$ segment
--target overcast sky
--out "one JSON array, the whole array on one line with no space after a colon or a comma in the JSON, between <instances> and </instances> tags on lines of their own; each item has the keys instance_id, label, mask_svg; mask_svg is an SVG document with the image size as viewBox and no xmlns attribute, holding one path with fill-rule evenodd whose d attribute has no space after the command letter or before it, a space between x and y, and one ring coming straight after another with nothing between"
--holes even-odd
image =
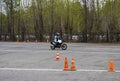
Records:
<instances>
[{"instance_id":1,"label":"overcast sky","mask_svg":"<svg viewBox=\"0 0 120 81\"><path fill-rule=\"evenodd\" d=\"M3 5L2 0L0 0L0 12L5 13L4 4Z\"/></svg>"}]
</instances>

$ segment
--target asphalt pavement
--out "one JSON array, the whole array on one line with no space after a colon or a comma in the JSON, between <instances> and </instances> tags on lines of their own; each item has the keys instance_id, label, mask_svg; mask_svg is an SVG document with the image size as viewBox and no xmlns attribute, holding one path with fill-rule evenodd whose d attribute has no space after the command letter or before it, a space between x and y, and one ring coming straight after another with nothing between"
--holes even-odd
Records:
<instances>
[{"instance_id":1,"label":"asphalt pavement","mask_svg":"<svg viewBox=\"0 0 120 81\"><path fill-rule=\"evenodd\" d=\"M120 44L98 43L67 43L68 47L68 49L66 50L59 49L51 50L50 47L50 43L44 43L26 42L0 42L0 81L120 81ZM71 60L73 57L75 61L76 71L63 71L64 67L64 60L66 56L68 58L68 62L69 68L71 65ZM109 67L109 63L111 58L113 59L113 63L115 68L115 72L110 72L108 71ZM56 61L56 53L59 52L60 54L60 61Z\"/></svg>"}]
</instances>

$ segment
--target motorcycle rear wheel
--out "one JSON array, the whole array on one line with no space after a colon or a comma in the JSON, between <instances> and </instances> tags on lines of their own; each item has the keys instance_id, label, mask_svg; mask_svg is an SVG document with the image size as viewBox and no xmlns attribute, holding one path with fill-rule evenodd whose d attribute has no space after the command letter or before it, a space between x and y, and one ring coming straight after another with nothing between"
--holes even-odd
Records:
<instances>
[{"instance_id":1,"label":"motorcycle rear wheel","mask_svg":"<svg viewBox=\"0 0 120 81\"><path fill-rule=\"evenodd\" d=\"M52 45L49 47L53 50L56 48L54 47L56 46Z\"/></svg>"}]
</instances>

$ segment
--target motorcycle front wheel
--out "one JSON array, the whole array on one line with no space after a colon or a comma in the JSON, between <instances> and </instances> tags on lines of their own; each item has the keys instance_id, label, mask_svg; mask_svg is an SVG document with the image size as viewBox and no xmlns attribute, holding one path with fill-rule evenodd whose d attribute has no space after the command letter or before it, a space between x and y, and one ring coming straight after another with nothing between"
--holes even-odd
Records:
<instances>
[{"instance_id":1,"label":"motorcycle front wheel","mask_svg":"<svg viewBox=\"0 0 120 81\"><path fill-rule=\"evenodd\" d=\"M61 46L62 50L66 50L67 48L67 44L62 44Z\"/></svg>"}]
</instances>

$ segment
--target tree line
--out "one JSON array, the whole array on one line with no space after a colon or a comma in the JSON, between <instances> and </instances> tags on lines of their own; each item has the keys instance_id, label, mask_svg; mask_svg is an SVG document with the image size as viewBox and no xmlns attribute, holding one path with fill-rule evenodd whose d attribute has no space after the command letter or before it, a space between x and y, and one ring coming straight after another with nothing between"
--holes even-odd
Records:
<instances>
[{"instance_id":1,"label":"tree line","mask_svg":"<svg viewBox=\"0 0 120 81\"><path fill-rule=\"evenodd\" d=\"M23 41L28 40L26 39L32 38L36 39L40 41L44 41L47 39L52 40L53 37L56 32L60 32L61 36L66 40L64 41L72 41L73 39L72 40L73 35L78 36L78 41L85 42L90 42L88 41L95 42L99 41L110 42L114 41L119 42L120 40L120 8L119 10L120 4L120 0L1 0L0 3L0 11L1 9L0 16L0 40L4 40L5 41L7 40L12 41L16 41L16 39Z\"/></svg>"}]
</instances>

